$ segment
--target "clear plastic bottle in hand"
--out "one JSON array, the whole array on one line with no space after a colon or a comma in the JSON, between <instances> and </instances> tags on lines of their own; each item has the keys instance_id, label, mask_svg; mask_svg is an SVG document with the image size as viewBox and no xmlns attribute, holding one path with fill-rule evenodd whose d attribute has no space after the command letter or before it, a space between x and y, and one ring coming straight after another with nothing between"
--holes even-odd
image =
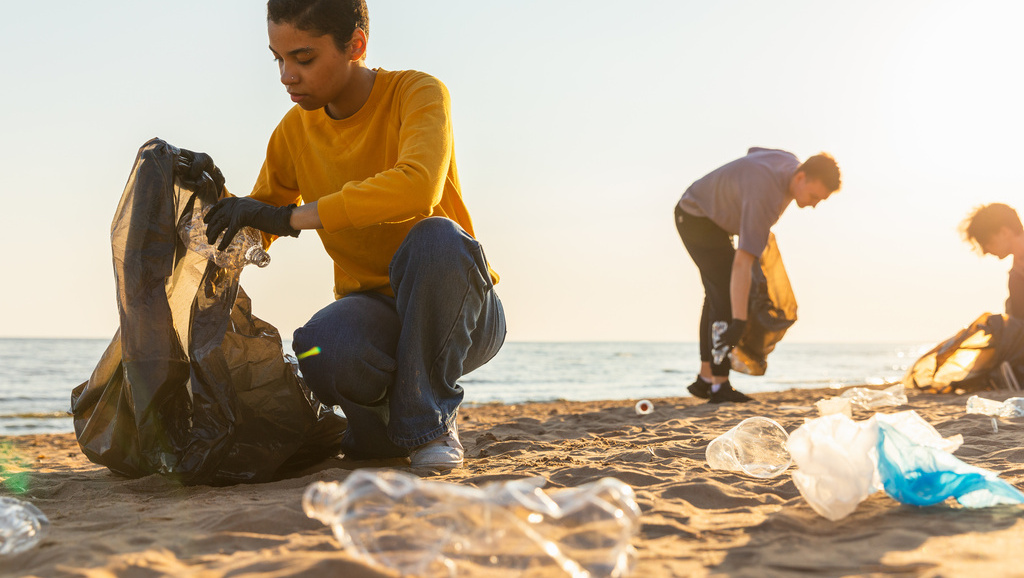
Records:
<instances>
[{"instance_id":1,"label":"clear plastic bottle in hand","mask_svg":"<svg viewBox=\"0 0 1024 578\"><path fill-rule=\"evenodd\" d=\"M207 241L206 224L203 219L213 205L206 205L201 208L195 207L192 212L192 218L183 224L179 233L189 249L205 257L220 267L226 269L240 269L246 265L253 264L260 268L268 266L271 257L263 248L261 235L258 231L250 227L244 227L240 229L224 252L217 249L223 237L223 232L212 244Z\"/></svg>"},{"instance_id":2,"label":"clear plastic bottle in hand","mask_svg":"<svg viewBox=\"0 0 1024 578\"><path fill-rule=\"evenodd\" d=\"M50 524L47 518L40 510L30 503L9 497L0 497L0 555L16 554L31 549L47 534Z\"/></svg>"},{"instance_id":3,"label":"clear plastic bottle in hand","mask_svg":"<svg viewBox=\"0 0 1024 578\"><path fill-rule=\"evenodd\" d=\"M728 344L722 343L721 338L728 328L728 322L724 321L715 321L712 325L712 352L714 364L721 364L725 357L729 352L731 348Z\"/></svg>"}]
</instances>

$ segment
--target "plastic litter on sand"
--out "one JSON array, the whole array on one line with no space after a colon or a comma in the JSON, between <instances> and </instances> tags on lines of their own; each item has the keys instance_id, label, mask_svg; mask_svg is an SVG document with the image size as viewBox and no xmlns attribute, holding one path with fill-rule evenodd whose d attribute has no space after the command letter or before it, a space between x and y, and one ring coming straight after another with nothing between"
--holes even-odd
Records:
<instances>
[{"instance_id":1,"label":"plastic litter on sand","mask_svg":"<svg viewBox=\"0 0 1024 578\"><path fill-rule=\"evenodd\" d=\"M359 559L394 570L404 575L455 575L464 564L491 569L498 576L559 571L571 577L628 576L637 561L633 542L640 529L640 513L631 487L616 479L607 477L575 488L542 491L545 480L539 477L490 483L478 488L464 485L423 479L401 471L362 469L353 472L342 482L316 482L308 487L302 500L305 514L330 526L342 547Z\"/></svg>"},{"instance_id":2,"label":"plastic litter on sand","mask_svg":"<svg viewBox=\"0 0 1024 578\"><path fill-rule=\"evenodd\" d=\"M636 414L641 415L647 415L653 413L654 409L654 404L650 401L645 399L638 401L635 405L635 410Z\"/></svg>"},{"instance_id":3,"label":"plastic litter on sand","mask_svg":"<svg viewBox=\"0 0 1024 578\"><path fill-rule=\"evenodd\" d=\"M798 468L793 473L794 483L811 508L827 519L838 520L852 513L865 498L882 489L899 502L921 506L932 505L952 497L965 507L977 508L1010 503L1024 503L1024 495L994 473L968 465L951 455L964 442L961 434L944 438L916 412L909 410L892 414L876 414L869 419L857 422L840 413L809 420L792 433L787 445Z\"/></svg>"},{"instance_id":4,"label":"plastic litter on sand","mask_svg":"<svg viewBox=\"0 0 1024 578\"><path fill-rule=\"evenodd\" d=\"M50 523L45 515L35 506L28 502L5 496L0 498L0 555L7 555L20 553L30 549L37 545L48 532Z\"/></svg>"},{"instance_id":5,"label":"plastic litter on sand","mask_svg":"<svg viewBox=\"0 0 1024 578\"><path fill-rule=\"evenodd\" d=\"M1001 402L983 398L977 395L973 395L966 401L966 414L978 414L996 417L1014 418L1015 417L1024 417L1024 398L1020 397L1013 397Z\"/></svg>"},{"instance_id":6,"label":"plastic litter on sand","mask_svg":"<svg viewBox=\"0 0 1024 578\"><path fill-rule=\"evenodd\" d=\"M706 450L705 456L710 468L742 473L759 478L770 478L782 474L791 464L791 456L786 446L788 435L783 427L769 418L757 416L745 419L725 433L710 442Z\"/></svg>"}]
</instances>

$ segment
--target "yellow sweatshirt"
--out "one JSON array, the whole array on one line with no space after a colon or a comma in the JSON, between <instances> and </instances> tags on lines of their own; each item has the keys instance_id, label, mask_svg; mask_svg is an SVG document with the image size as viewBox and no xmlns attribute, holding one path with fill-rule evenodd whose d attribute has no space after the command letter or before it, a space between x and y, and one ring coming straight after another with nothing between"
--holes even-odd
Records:
<instances>
[{"instance_id":1,"label":"yellow sweatshirt","mask_svg":"<svg viewBox=\"0 0 1024 578\"><path fill-rule=\"evenodd\" d=\"M306 111L295 105L284 117L270 138L266 159L251 196L274 206L318 201L318 212L324 228L318 231L326 250L334 262L336 299L353 292L372 291L392 295L388 274L390 261L412 226L428 216L444 216L458 223L469 235L474 235L471 219L462 198L454 154L449 94L441 81L422 72L377 70L371 95L359 111L340 121L330 118L324 109ZM492 281L497 282L498 276L491 270Z\"/></svg>"}]
</instances>

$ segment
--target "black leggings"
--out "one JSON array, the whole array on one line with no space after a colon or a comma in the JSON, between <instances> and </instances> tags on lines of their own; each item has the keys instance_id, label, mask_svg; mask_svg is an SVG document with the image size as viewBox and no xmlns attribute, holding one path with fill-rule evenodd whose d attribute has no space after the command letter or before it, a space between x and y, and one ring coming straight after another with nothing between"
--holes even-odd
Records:
<instances>
[{"instance_id":1,"label":"black leggings","mask_svg":"<svg viewBox=\"0 0 1024 578\"><path fill-rule=\"evenodd\" d=\"M730 288L732 265L736 251L733 245L732 236L708 218L695 216L685 212L677 205L675 209L675 219L677 230L686 249L699 270L705 293L699 328L700 358L702 362L712 362L711 326L716 320L729 322L732 318ZM720 364L712 364L712 376L728 377L730 364L727 356Z\"/></svg>"}]
</instances>

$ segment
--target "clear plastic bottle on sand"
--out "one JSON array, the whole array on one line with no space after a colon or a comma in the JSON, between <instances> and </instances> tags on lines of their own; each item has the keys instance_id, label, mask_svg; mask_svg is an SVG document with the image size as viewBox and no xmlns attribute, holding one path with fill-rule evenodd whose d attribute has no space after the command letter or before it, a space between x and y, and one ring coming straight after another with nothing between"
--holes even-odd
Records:
<instances>
[{"instance_id":1,"label":"clear plastic bottle on sand","mask_svg":"<svg viewBox=\"0 0 1024 578\"><path fill-rule=\"evenodd\" d=\"M0 497L0 555L16 554L31 549L45 536L49 528L49 522L46 516L36 507L30 503L10 497Z\"/></svg>"},{"instance_id":2,"label":"clear plastic bottle on sand","mask_svg":"<svg viewBox=\"0 0 1024 578\"><path fill-rule=\"evenodd\" d=\"M212 245L208 242L206 232L207 227L203 219L213 205L205 205L200 208L197 201L191 219L183 224L179 233L189 249L198 253L222 268L227 269L240 269L246 265L254 264L258 267L266 267L270 261L270 255L263 249L261 233L250 227L244 227L240 229L228 247L223 251L219 251L217 247L223 238L223 232Z\"/></svg>"},{"instance_id":3,"label":"clear plastic bottle on sand","mask_svg":"<svg viewBox=\"0 0 1024 578\"><path fill-rule=\"evenodd\" d=\"M850 400L853 405L866 410L876 410L889 407L899 407L908 403L908 399L905 393L905 387L902 383L898 383L881 390L860 387L856 387L845 390L839 397Z\"/></svg>"},{"instance_id":4,"label":"clear plastic bottle on sand","mask_svg":"<svg viewBox=\"0 0 1024 578\"><path fill-rule=\"evenodd\" d=\"M616 479L607 477L578 487L543 492L543 477L490 483L480 488L423 479L401 471L362 469L353 472L342 482L315 482L306 489L302 505L307 515L331 526L340 544L352 554L372 564L384 566L405 575L452 576L466 572L483 571L493 578L533 575L564 575L576 578L628 576L636 562L636 553L631 543L640 529L640 514L631 487Z\"/></svg>"},{"instance_id":5,"label":"clear plastic bottle on sand","mask_svg":"<svg viewBox=\"0 0 1024 578\"><path fill-rule=\"evenodd\" d=\"M742 473L759 478L771 478L784 472L791 463L792 459L787 448L788 436L784 428L776 422L768 418L758 416L745 419L728 431L710 442L706 450L706 460L711 468Z\"/></svg>"},{"instance_id":6,"label":"clear plastic bottle on sand","mask_svg":"<svg viewBox=\"0 0 1024 578\"><path fill-rule=\"evenodd\" d=\"M635 404L634 408L637 415L648 415L654 412L654 407L653 403L650 400L644 399L639 401Z\"/></svg>"},{"instance_id":7,"label":"clear plastic bottle on sand","mask_svg":"<svg viewBox=\"0 0 1024 578\"><path fill-rule=\"evenodd\" d=\"M974 395L967 399L966 408L966 413L971 414L979 414L997 417L1024 417L1024 398L1020 397L1013 397L1001 402L982 398L976 395Z\"/></svg>"}]
</instances>

